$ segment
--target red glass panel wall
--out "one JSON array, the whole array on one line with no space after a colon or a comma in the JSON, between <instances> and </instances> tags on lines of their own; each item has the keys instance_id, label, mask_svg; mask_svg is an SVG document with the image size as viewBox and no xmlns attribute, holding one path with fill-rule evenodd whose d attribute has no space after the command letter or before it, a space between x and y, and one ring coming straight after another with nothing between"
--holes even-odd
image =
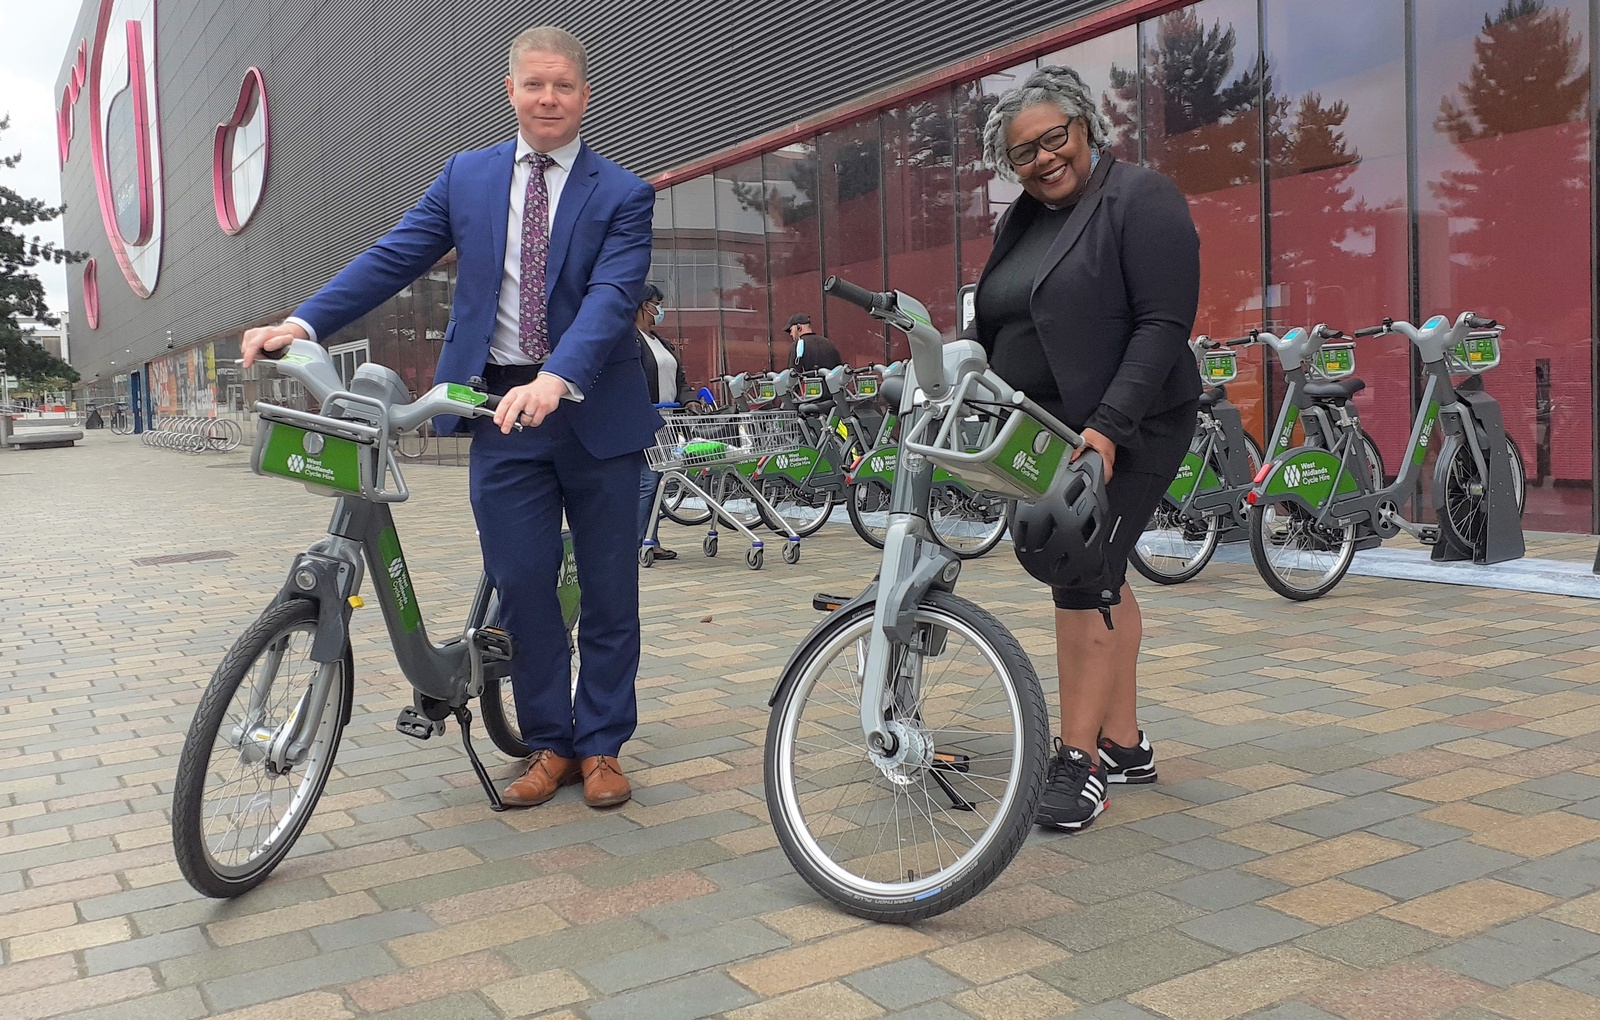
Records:
<instances>
[{"instance_id":1,"label":"red glass panel wall","mask_svg":"<svg viewBox=\"0 0 1600 1020\"><path fill-rule=\"evenodd\" d=\"M676 185L673 189L673 276L672 299L677 307L679 348L688 380L695 386L722 374L719 257L717 242L715 190L712 176L708 174Z\"/></svg>"},{"instance_id":2,"label":"red glass panel wall","mask_svg":"<svg viewBox=\"0 0 1600 1020\"><path fill-rule=\"evenodd\" d=\"M776 368L788 368L793 346L782 331L791 316L801 311L810 315L818 329L822 328L821 303L822 259L817 147L811 142L792 144L763 156L769 285Z\"/></svg>"},{"instance_id":3,"label":"red glass panel wall","mask_svg":"<svg viewBox=\"0 0 1600 1020\"><path fill-rule=\"evenodd\" d=\"M1276 331L1325 323L1348 332L1377 322L1385 315L1405 319L1410 307L1406 121L1404 104L1395 98L1405 94L1405 13L1403 4L1331 4L1318 0L1265 0L1269 234L1269 321ZM1377 442L1389 472L1397 470L1408 439L1411 419L1410 353L1405 341L1386 336L1358 343L1357 374L1368 386L1355 398L1364 428Z\"/></svg>"},{"instance_id":4,"label":"red glass panel wall","mask_svg":"<svg viewBox=\"0 0 1600 1020\"><path fill-rule=\"evenodd\" d=\"M1138 39L1136 26L1130 26L1045 55L1040 60L1040 65L1064 65L1078 72L1094 97L1097 109L1111 120L1112 138L1109 148L1119 159L1137 161L1139 157L1140 112L1138 104Z\"/></svg>"},{"instance_id":5,"label":"red glass panel wall","mask_svg":"<svg viewBox=\"0 0 1600 1020\"><path fill-rule=\"evenodd\" d=\"M766 241L765 184L760 156L715 173L718 236L723 374L769 371L772 362Z\"/></svg>"},{"instance_id":6,"label":"red glass panel wall","mask_svg":"<svg viewBox=\"0 0 1600 1020\"><path fill-rule=\"evenodd\" d=\"M827 271L873 291L884 287L882 165L884 148L879 117L875 114L818 137L823 248ZM843 302L828 300L819 319L813 310L813 322L826 323L817 327L835 344L845 363L855 366L871 365L885 358L885 329L863 311Z\"/></svg>"},{"instance_id":7,"label":"red glass panel wall","mask_svg":"<svg viewBox=\"0 0 1600 1020\"><path fill-rule=\"evenodd\" d=\"M911 294L928 306L934 325L947 334L955 329L956 237L955 137L950 92L944 89L932 96L883 113L885 221L888 261L888 286ZM890 331L890 360L909 357L909 349L903 333Z\"/></svg>"},{"instance_id":8,"label":"red glass panel wall","mask_svg":"<svg viewBox=\"0 0 1600 1020\"><path fill-rule=\"evenodd\" d=\"M1232 338L1263 322L1261 151L1261 75L1255 0L1207 0L1140 25L1146 165L1172 178L1188 198L1201 243L1201 290L1195 332ZM1239 379L1229 387L1230 398L1241 408L1247 428L1260 435L1265 414L1260 353L1241 356Z\"/></svg>"},{"instance_id":9,"label":"red glass panel wall","mask_svg":"<svg viewBox=\"0 0 1600 1020\"><path fill-rule=\"evenodd\" d=\"M1482 379L1501 404L1509 432L1521 447L1531 488L1523 525L1531 530L1587 531L1591 523L1593 450L1591 194L1588 3L1577 0L1416 0L1420 305L1424 317L1470 309L1510 324L1502 340L1502 363Z\"/></svg>"},{"instance_id":10,"label":"red glass panel wall","mask_svg":"<svg viewBox=\"0 0 1600 1020\"><path fill-rule=\"evenodd\" d=\"M999 96L1022 82L1038 63L1031 60L972 82L957 85L954 94L957 146L958 228L960 240L961 284L976 283L993 248L993 228L999 217L1021 192L1020 186L994 174L983 165L983 128Z\"/></svg>"}]
</instances>

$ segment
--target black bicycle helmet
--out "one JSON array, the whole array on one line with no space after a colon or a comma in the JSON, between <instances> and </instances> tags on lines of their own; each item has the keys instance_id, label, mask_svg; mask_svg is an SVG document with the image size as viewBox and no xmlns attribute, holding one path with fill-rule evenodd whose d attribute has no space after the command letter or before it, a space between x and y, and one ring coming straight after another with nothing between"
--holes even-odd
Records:
<instances>
[{"instance_id":1,"label":"black bicycle helmet","mask_svg":"<svg viewBox=\"0 0 1600 1020\"><path fill-rule=\"evenodd\" d=\"M1099 455L1088 451L1070 466L1063 481L1038 501L1016 503L1010 524L1016 557L1029 574L1048 585L1064 588L1091 586L1103 578L1106 567L1104 547L1112 523L1101 475Z\"/></svg>"}]
</instances>

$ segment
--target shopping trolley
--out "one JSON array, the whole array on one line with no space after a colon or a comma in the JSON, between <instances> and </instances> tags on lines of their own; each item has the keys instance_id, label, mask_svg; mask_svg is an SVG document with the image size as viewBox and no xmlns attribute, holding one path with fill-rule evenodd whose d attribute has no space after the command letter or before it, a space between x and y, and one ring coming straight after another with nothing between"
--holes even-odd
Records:
<instances>
[{"instance_id":1,"label":"shopping trolley","mask_svg":"<svg viewBox=\"0 0 1600 1020\"><path fill-rule=\"evenodd\" d=\"M656 534L662 499L670 483L674 482L686 493L700 497L712 513L702 552L709 557L717 555L719 517L751 541L745 560L752 570L763 566L763 543L756 533L723 506L731 493L744 493L752 500L757 518L787 536L782 555L790 565L799 561L799 538L742 467L756 465L794 453L805 443L795 411L767 411L708 415L674 414L656 435L656 444L645 451L648 467L663 474L649 519L652 524L637 553L641 567L651 567L659 544ZM710 481L718 496L701 486L691 474Z\"/></svg>"}]
</instances>

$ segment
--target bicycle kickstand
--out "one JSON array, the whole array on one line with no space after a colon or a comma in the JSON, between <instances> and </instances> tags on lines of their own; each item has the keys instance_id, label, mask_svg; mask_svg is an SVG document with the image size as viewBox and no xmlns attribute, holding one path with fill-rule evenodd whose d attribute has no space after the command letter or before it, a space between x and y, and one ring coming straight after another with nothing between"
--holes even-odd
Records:
<instances>
[{"instance_id":1,"label":"bicycle kickstand","mask_svg":"<svg viewBox=\"0 0 1600 1020\"><path fill-rule=\"evenodd\" d=\"M474 748L470 731L473 716L470 709L465 706L460 706L453 711L459 725L465 750L473 769L489 800L492 810L497 812L504 811L506 806Z\"/></svg>"}]
</instances>

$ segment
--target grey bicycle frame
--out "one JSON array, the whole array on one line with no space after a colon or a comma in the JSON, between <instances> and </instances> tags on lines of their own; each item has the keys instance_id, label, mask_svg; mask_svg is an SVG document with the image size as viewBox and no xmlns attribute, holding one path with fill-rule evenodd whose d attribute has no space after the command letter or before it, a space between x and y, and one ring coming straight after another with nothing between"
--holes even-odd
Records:
<instances>
[{"instance_id":1,"label":"grey bicycle frame","mask_svg":"<svg viewBox=\"0 0 1600 1020\"><path fill-rule=\"evenodd\" d=\"M313 600L319 608L318 629L309 657L321 665L310 689L302 696L291 725L275 740L269 753L278 767L298 763L310 748L347 640L349 616L367 568L379 579L375 590L398 663L409 684L421 695L453 707L464 705L483 688L482 666L471 654L473 633L487 618L493 590L486 577L481 577L462 633L438 645L429 640L388 503L403 500L407 490L387 440L390 434L411 429L439 413L481 417L492 412L448 397L443 383L413 402L395 372L370 362L359 367L346 390L324 347L297 339L281 360L267 362L303 385L325 410L335 407L373 417L385 474L394 476L396 491L380 501L349 493L337 497L326 535L295 557L284 586L272 604L295 598ZM281 419L285 410L258 403L257 410ZM318 416L290 411L288 419L314 419Z\"/></svg>"},{"instance_id":2,"label":"grey bicycle frame","mask_svg":"<svg viewBox=\"0 0 1600 1020\"><path fill-rule=\"evenodd\" d=\"M1394 537L1402 529L1390 519L1399 515L1379 512L1383 503L1397 504L1411 494L1436 427L1441 424L1447 434L1466 443L1483 480L1490 478L1487 457L1474 428L1472 407L1460 397L1451 379L1447 359L1450 350L1470 335L1472 312L1462 312L1454 324L1442 316L1433 316L1420 328L1403 321L1390 321L1387 331L1404 335L1416 348L1421 359L1424 377L1423 391L1400 469L1391 485L1375 488L1364 486L1355 495L1331 497L1318 513L1319 522L1331 521L1339 525L1367 523L1384 538ZM1359 480L1365 457L1355 452L1355 432L1346 430L1329 449L1340 456L1340 475L1354 467ZM1339 478L1335 477L1331 491L1337 494Z\"/></svg>"},{"instance_id":3,"label":"grey bicycle frame","mask_svg":"<svg viewBox=\"0 0 1600 1020\"><path fill-rule=\"evenodd\" d=\"M868 748L875 754L888 757L896 752L896 739L886 725L885 697L890 688L894 646L914 648L916 637L912 615L930 589L952 590L960 571L960 559L935 539L927 517L935 465L925 456L907 453L903 443L923 417L941 410L936 403L950 396L956 381L978 373L998 403L1021 407L1064 435L1074 447L1082 443L1078 435L988 370L986 353L974 339L946 342L932 325L925 306L904 293L896 292L893 307L872 309L869 314L908 334L912 356L899 411L902 422L900 454L890 502L872 621L862 673L860 723Z\"/></svg>"}]
</instances>

